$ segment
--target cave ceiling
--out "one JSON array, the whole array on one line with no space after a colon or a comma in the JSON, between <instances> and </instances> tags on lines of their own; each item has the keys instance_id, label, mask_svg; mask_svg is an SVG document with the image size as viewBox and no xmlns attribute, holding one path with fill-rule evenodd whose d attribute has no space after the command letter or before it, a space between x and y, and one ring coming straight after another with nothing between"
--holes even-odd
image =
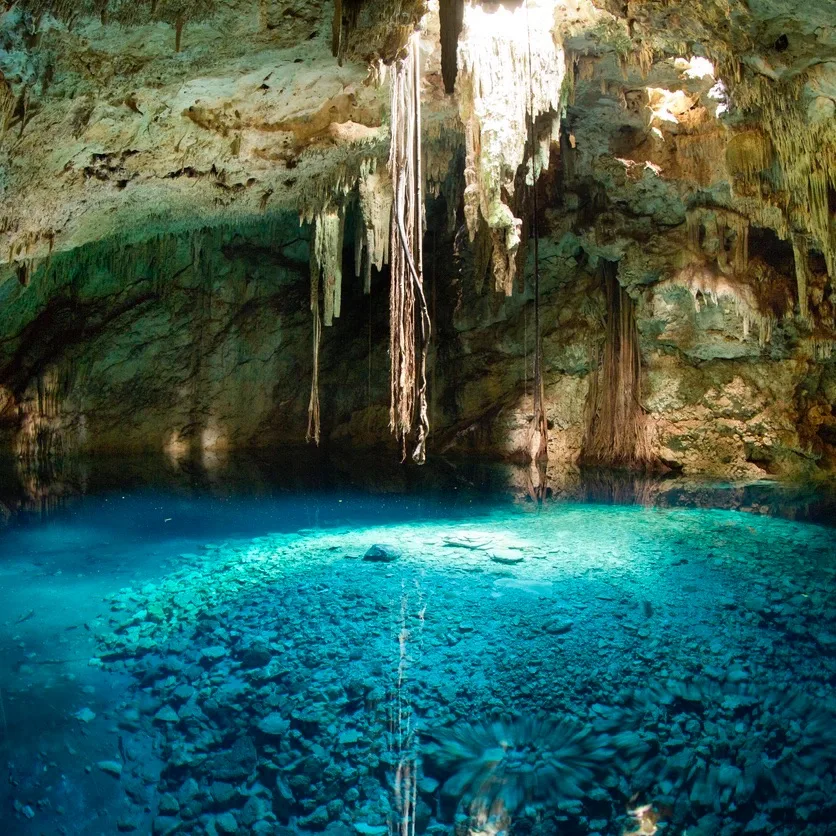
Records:
<instances>
[{"instance_id":1,"label":"cave ceiling","mask_svg":"<svg viewBox=\"0 0 836 836\"><path fill-rule=\"evenodd\" d=\"M385 71L413 28L422 27L425 148L431 176L443 181L465 139L455 95L445 95L440 62L438 8L376 0L342 9L342 26L334 27L334 5L310 0L232 0L185 4L192 18L143 12L144 4L121 5L44 3L6 3L2 19L0 97L2 108L0 260L11 267L98 239L136 240L188 227L235 223L237 219L288 209L309 216L336 194L354 189L361 167L388 154L388 95ZM564 129L576 161L616 202L625 200L624 185L650 173L662 182L641 187L648 191L676 190L685 208L702 203L723 206L823 253L833 267L824 223L812 200L833 201L836 91L836 18L831 0L726 0L702 3L569 0L553 7L553 36L562 46L573 89L562 103ZM804 194L813 176L822 195Z\"/></svg>"}]
</instances>

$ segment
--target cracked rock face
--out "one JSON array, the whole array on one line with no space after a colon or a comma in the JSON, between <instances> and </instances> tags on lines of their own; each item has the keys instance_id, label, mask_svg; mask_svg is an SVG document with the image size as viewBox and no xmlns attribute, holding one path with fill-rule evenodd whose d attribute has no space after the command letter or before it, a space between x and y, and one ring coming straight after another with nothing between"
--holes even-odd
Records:
<instances>
[{"instance_id":1,"label":"cracked rock face","mask_svg":"<svg viewBox=\"0 0 836 836\"><path fill-rule=\"evenodd\" d=\"M320 377L324 443L344 446L386 445L388 412L388 268L372 270L370 299L350 269L360 216L358 182L370 166L385 167L389 143L388 65L422 11L410 9L395 25L384 0L361 6L354 22L343 16L340 62L332 56L332 5L302 0L226 0L184 24L176 52L176 26L164 19L51 15L15 2L0 17L0 193L0 446L30 458L77 450L212 450L303 442L312 369L308 274L310 229L300 223L336 200L346 211L342 315L323 334ZM601 275L603 261L618 262L617 279L633 302L642 368L640 396L654 458L670 468L739 477L831 474L836 460L834 285L836 270L836 31L829 0L706 3L573 1L552 8L555 78L565 79L560 96L542 95L537 133L542 333L550 463L557 468L576 463L583 452L592 379L601 362L608 314ZM514 253L502 252L512 225L483 228L470 216L474 127L461 121L461 96L479 80L469 72L451 97L443 93L436 8L422 20L424 156L428 185L425 273L435 336L430 358L431 448L525 456L533 409L533 299L530 195L523 167L479 159L503 184L485 201L521 223ZM503 282L483 281L492 254L505 271ZM492 147L518 147L493 124Z\"/></svg>"}]
</instances>

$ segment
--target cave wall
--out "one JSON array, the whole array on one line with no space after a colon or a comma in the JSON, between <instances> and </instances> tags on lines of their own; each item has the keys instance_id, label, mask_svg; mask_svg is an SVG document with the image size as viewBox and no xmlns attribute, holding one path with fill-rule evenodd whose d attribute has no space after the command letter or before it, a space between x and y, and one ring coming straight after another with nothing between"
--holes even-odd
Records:
<instances>
[{"instance_id":1,"label":"cave wall","mask_svg":"<svg viewBox=\"0 0 836 836\"><path fill-rule=\"evenodd\" d=\"M358 180L371 164L383 171L388 150L386 67L424 9L403 3L398 26L391 26L389 0L369 0L343 33L338 62L332 54L330 8L318 2L224 0L207 19L188 22L177 54L171 25L147 16L129 24L77 14L68 19L33 14L30 3L12 3L0 15L0 449L32 460L64 453L163 450L175 457L246 448L284 448L304 443L312 364L308 223L318 212L355 205ZM725 4L579 2L556 7L553 50L560 90L559 112L541 113L552 157L538 184L544 369L551 467L575 466L588 430L588 394L602 354L607 316L600 264L610 260L635 310L642 364L641 403L652 457L664 468L734 477L832 475L836 454L836 301L834 297L836 238L836 40L828 0ZM523 220L521 255L494 251L496 263L518 262L512 295L496 292L492 276L476 276L480 242L469 242L463 198L466 125L457 97L444 94L436 18L424 18L424 160L431 211L425 242L425 274L435 332L429 360L431 451L527 457L533 410L534 317L530 209L522 177L494 159L497 193ZM323 447L397 450L388 431L388 271L374 271L370 297L353 277L353 234L345 235L343 315L324 331L321 366ZM522 154L520 138L499 135Z\"/></svg>"},{"instance_id":2,"label":"cave wall","mask_svg":"<svg viewBox=\"0 0 836 836\"><path fill-rule=\"evenodd\" d=\"M307 232L291 214L254 223L158 239L116 251L99 244L56 257L33 274L25 286L11 275L0 286L4 314L0 361L0 441L5 449L30 459L72 452L165 451L173 457L255 447L278 449L304 443L311 370ZM809 476L832 467L836 362L814 354L791 320L776 324L767 343L754 326L744 336L744 318L733 299L696 296L680 284L657 284L635 290L643 364L642 394L655 456L672 469L737 477L765 475ZM533 361L533 294L530 281L511 297L475 287L456 262L449 237L428 235L427 287L437 335L430 357L430 413L434 453L466 452L524 458L532 415ZM575 465L582 452L590 374L598 366L606 314L597 254L586 251L583 239L562 230L562 215L541 242L541 300L549 453L552 466ZM324 446L342 450L380 448L396 453L388 428L388 273L374 273L370 297L349 269L353 254L347 246L342 317L325 330L320 366Z\"/></svg>"}]
</instances>

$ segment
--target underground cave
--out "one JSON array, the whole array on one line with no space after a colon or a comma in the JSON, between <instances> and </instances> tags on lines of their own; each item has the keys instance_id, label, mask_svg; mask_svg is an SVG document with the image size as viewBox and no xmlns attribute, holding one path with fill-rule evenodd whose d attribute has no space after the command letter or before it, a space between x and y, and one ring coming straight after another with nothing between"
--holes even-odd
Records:
<instances>
[{"instance_id":1,"label":"underground cave","mask_svg":"<svg viewBox=\"0 0 836 836\"><path fill-rule=\"evenodd\" d=\"M836 0L3 0L0 20L0 836L147 834L326 836L836 836Z\"/></svg>"}]
</instances>

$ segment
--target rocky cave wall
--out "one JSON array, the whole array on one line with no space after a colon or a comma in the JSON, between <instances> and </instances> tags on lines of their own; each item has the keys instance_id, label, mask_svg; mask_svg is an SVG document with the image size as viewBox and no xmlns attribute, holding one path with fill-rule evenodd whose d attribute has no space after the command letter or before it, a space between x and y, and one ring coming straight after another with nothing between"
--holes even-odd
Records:
<instances>
[{"instance_id":1,"label":"rocky cave wall","mask_svg":"<svg viewBox=\"0 0 836 836\"><path fill-rule=\"evenodd\" d=\"M298 218L351 191L366 161L386 155L386 89L367 75L381 30L366 19L366 40L352 33L340 66L330 54L329 10L315 4L228 2L209 20L186 25L181 54L172 53L172 27L154 22L130 27L90 20L42 25L37 37L7 11L3 68L8 99L2 166L5 263L0 279L0 447L31 459L67 452L164 450L173 456L303 443L312 367L309 298L309 230ZM642 359L641 401L654 460L671 469L736 477L828 475L836 462L836 368L830 252L836 191L827 179L836 77L836 36L824 3L786 4L755 4L722 42L716 8L694 12L683 4L565 4L558 16L573 90L539 184L541 309L550 467L573 466L582 455L592 377L599 367L607 317L601 262L618 262L617 277L634 304ZM430 194L424 270L435 335L429 359L431 450L525 457L533 410L534 301L531 248L524 239L515 289L509 297L474 275L481 254L467 239L457 171L463 139L454 100L444 94L437 54L429 54L423 93ZM362 222L349 200L342 315L324 332L320 386L324 446L396 449L388 434L388 269L373 270L370 296L353 276L353 226ZM818 137L824 174L824 221L793 188L795 176L763 121L777 106L751 92L765 87L775 101L799 90L798 148ZM700 43L722 56L747 32L739 79L720 59L709 70L691 57ZM808 160L807 183L822 172Z\"/></svg>"}]
</instances>

